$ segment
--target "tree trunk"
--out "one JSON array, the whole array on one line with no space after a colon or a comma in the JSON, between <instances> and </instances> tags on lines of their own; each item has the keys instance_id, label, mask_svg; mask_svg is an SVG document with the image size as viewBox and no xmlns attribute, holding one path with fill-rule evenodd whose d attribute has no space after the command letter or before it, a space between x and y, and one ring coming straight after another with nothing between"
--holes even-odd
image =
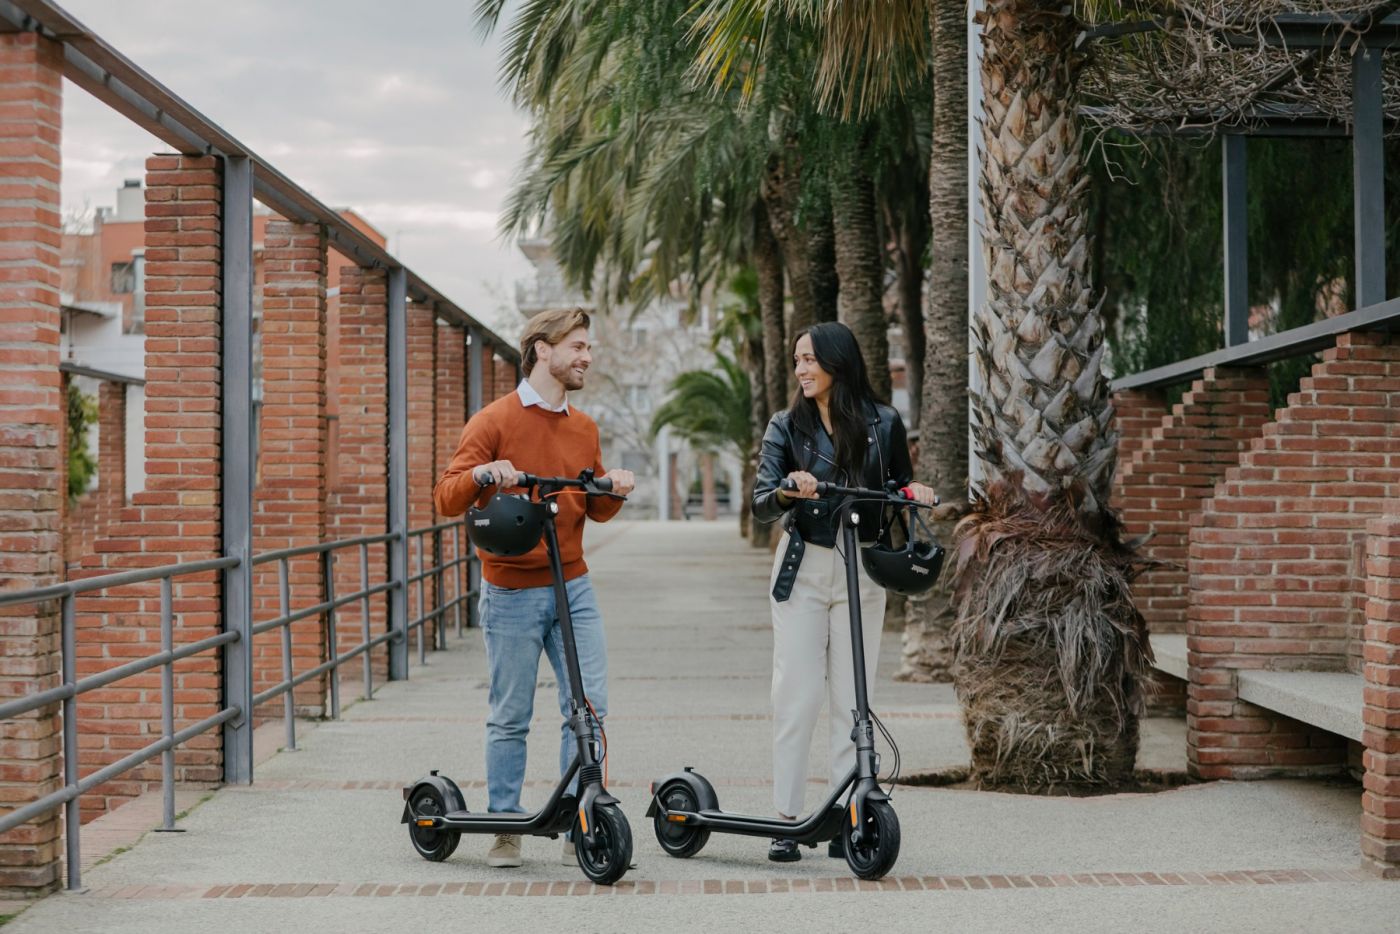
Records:
<instances>
[{"instance_id":1,"label":"tree trunk","mask_svg":"<svg viewBox=\"0 0 1400 934\"><path fill-rule=\"evenodd\" d=\"M1102 373L1103 335L1087 272L1088 241L1078 114L1076 26L1069 8L1036 0L988 0L982 23L983 148L980 183L987 228L983 240L989 300L975 312L976 361L980 380L972 420L986 491L973 514L959 523L955 552L968 558L956 579L958 614L952 633L958 694L972 753L972 777L980 786L1042 791L1069 786L1115 786L1131 781L1150 654L1144 620L1133 604L1130 586L1135 556L1123 545L1107 500L1116 456L1107 383Z\"/></svg>"},{"instance_id":2,"label":"tree trunk","mask_svg":"<svg viewBox=\"0 0 1400 934\"><path fill-rule=\"evenodd\" d=\"M699 454L701 473L702 499L702 518L706 521L714 521L718 518L714 465L714 454L709 451L703 451Z\"/></svg>"},{"instance_id":3,"label":"tree trunk","mask_svg":"<svg viewBox=\"0 0 1400 934\"><path fill-rule=\"evenodd\" d=\"M801 156L795 137L789 137L780 152L770 154L761 192L772 232L779 245L793 307L784 333L793 334L816 321L806 237L797 226L797 213L801 190ZM795 390L795 376L787 380L789 395Z\"/></svg>"},{"instance_id":4,"label":"tree trunk","mask_svg":"<svg viewBox=\"0 0 1400 934\"><path fill-rule=\"evenodd\" d=\"M784 321L784 298L783 265L778 243L773 234L764 204L760 200L755 211L753 260L758 282L758 298L762 323L762 354L763 380L752 383L754 395L766 403L764 407L765 415L755 421L761 436L771 415L786 408L789 400L788 375L793 369L789 362L790 347L787 342Z\"/></svg>"},{"instance_id":5,"label":"tree trunk","mask_svg":"<svg viewBox=\"0 0 1400 934\"><path fill-rule=\"evenodd\" d=\"M836 253L832 195L825 184L818 184L819 191L808 199L810 207L803 212L802 225L806 232L810 281L812 291L814 320L818 322L838 321L840 285Z\"/></svg>"},{"instance_id":6,"label":"tree trunk","mask_svg":"<svg viewBox=\"0 0 1400 934\"><path fill-rule=\"evenodd\" d=\"M913 218L900 206L893 206L885 199L886 224L896 278L895 287L897 312L904 338L905 382L909 400L910 417L908 427L912 433L920 424L926 341L923 310L924 294L923 254L929 238L928 212L921 206L928 203L926 188L920 196L920 207ZM909 197L906 192L897 197Z\"/></svg>"},{"instance_id":7,"label":"tree trunk","mask_svg":"<svg viewBox=\"0 0 1400 934\"><path fill-rule=\"evenodd\" d=\"M837 272L840 280L839 319L854 332L864 356L872 385L878 398L887 402L891 399L887 325L883 304L883 259L877 232L877 219L874 186L868 168L873 128L867 124L858 131L858 140L834 166L831 175L832 214L835 231Z\"/></svg>"},{"instance_id":8,"label":"tree trunk","mask_svg":"<svg viewBox=\"0 0 1400 934\"><path fill-rule=\"evenodd\" d=\"M782 312L782 274L780 262L775 264L761 260L760 233L767 230L767 222L759 206L754 263L757 272L760 312L763 317L764 329L745 342L745 365L750 385L750 413L751 433L748 449L744 452L742 474L742 489L733 494L741 497L740 510L741 528L752 546L767 549L770 545L772 524L755 521L752 514L752 496L756 480L757 456L770 414L764 389L767 382L768 319L775 309L780 328ZM776 247L769 233L767 238L768 248L776 260ZM771 280L776 276L776 288Z\"/></svg>"},{"instance_id":9,"label":"tree trunk","mask_svg":"<svg viewBox=\"0 0 1400 934\"><path fill-rule=\"evenodd\" d=\"M934 105L929 173L929 202L931 259L924 320L925 352L916 475L948 502L964 501L967 491L968 437L968 318L967 85L966 5L960 0L936 0L930 8L934 81ZM901 669L897 679L945 682L951 680L952 651L949 633L955 617L947 578L937 588L909 600ZM944 543L952 540L951 522L935 525L935 532Z\"/></svg>"}]
</instances>

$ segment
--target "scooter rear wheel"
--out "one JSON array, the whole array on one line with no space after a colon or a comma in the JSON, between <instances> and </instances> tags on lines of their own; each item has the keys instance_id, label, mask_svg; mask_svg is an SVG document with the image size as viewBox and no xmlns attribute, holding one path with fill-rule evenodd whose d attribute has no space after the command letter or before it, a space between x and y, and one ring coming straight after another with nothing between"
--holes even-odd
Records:
<instances>
[{"instance_id":1,"label":"scooter rear wheel","mask_svg":"<svg viewBox=\"0 0 1400 934\"><path fill-rule=\"evenodd\" d=\"M411 840L416 851L427 860L437 862L447 859L457 848L461 833L452 830L421 827L411 820L409 826ZM446 804L438 789L425 785L415 792L410 801L410 810L413 815L425 817L441 816L447 813Z\"/></svg>"},{"instance_id":2,"label":"scooter rear wheel","mask_svg":"<svg viewBox=\"0 0 1400 934\"><path fill-rule=\"evenodd\" d=\"M578 819L574 821L573 835L578 862L585 875L595 884L610 885L619 880L630 868L632 853L632 835L626 817L618 807L609 804L594 807L594 840L591 845L583 833Z\"/></svg>"},{"instance_id":3,"label":"scooter rear wheel","mask_svg":"<svg viewBox=\"0 0 1400 934\"><path fill-rule=\"evenodd\" d=\"M654 830L658 843L668 855L678 858L687 858L696 854L705 846L710 836L710 830L669 820L659 809L654 818ZM695 813L699 811L699 805L691 788L683 782L672 782L662 787L657 793L657 800L666 810Z\"/></svg>"},{"instance_id":4,"label":"scooter rear wheel","mask_svg":"<svg viewBox=\"0 0 1400 934\"><path fill-rule=\"evenodd\" d=\"M900 833L899 822L892 806L886 801L871 801L866 803L862 842L858 845L852 842L851 833L852 829L849 822L843 821L843 838L845 858L853 873L863 880L876 880L885 876L893 867L898 857L900 846Z\"/></svg>"}]
</instances>

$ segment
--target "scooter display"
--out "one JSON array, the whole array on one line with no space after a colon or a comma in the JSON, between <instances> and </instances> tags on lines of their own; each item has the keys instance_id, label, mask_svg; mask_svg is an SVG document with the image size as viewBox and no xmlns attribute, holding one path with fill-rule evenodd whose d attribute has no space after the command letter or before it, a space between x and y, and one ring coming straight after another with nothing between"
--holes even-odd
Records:
<instances>
[{"instance_id":1,"label":"scooter display","mask_svg":"<svg viewBox=\"0 0 1400 934\"><path fill-rule=\"evenodd\" d=\"M554 519L559 509L555 497L566 492L613 496L610 479L595 478L593 470L584 470L577 479L523 475L517 485L526 489L526 495L499 493L495 495L510 523L519 527L538 523L547 545L571 695L570 727L577 742L577 755L541 810L531 814L471 813L457 784L434 770L403 790L405 804L400 822L408 824L412 846L429 861L444 861L456 850L461 834L513 834L551 837L572 830L579 865L586 877L597 884L613 884L630 868L633 844L629 824L617 801L604 787L603 761L606 754L606 736L584 692ZM468 531L474 544L490 552L490 518L468 517ZM531 543L510 553L525 553L540 540L537 535ZM578 780L576 792L568 790L575 776Z\"/></svg>"},{"instance_id":2,"label":"scooter display","mask_svg":"<svg viewBox=\"0 0 1400 934\"><path fill-rule=\"evenodd\" d=\"M881 759L874 746L874 732L877 725L895 753L894 775L898 772L898 750L889 734L869 710L859 588L857 527L860 517L854 507L861 502L878 502L902 510L920 507L904 490L877 490L818 482L817 495L843 498L838 507L846 572L856 705L852 738L856 745L856 765L817 809L796 821L728 813L721 810L711 782L688 766L651 784L652 799L645 815L653 820L655 835L662 849L673 857L686 858L701 852L712 832L791 839L810 847L841 836L846 860L852 872L861 879L875 880L884 877L896 863L900 846L900 826L890 798L877 781ZM923 542L923 568L935 579L942 560L942 548ZM797 489L793 482L785 479L782 490Z\"/></svg>"}]
</instances>

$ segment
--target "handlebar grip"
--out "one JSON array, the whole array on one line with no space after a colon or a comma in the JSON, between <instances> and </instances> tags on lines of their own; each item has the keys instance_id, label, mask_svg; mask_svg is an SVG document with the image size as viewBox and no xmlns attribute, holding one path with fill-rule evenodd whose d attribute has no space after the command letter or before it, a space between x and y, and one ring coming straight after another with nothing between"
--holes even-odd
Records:
<instances>
[{"instance_id":1,"label":"handlebar grip","mask_svg":"<svg viewBox=\"0 0 1400 934\"><path fill-rule=\"evenodd\" d=\"M780 483L779 489L788 492L794 491L798 488L796 482L789 478L784 478Z\"/></svg>"},{"instance_id":2,"label":"handlebar grip","mask_svg":"<svg viewBox=\"0 0 1400 934\"><path fill-rule=\"evenodd\" d=\"M609 478L604 477L602 478L596 478L591 482L595 488L602 492L611 492L613 488L613 481Z\"/></svg>"}]
</instances>

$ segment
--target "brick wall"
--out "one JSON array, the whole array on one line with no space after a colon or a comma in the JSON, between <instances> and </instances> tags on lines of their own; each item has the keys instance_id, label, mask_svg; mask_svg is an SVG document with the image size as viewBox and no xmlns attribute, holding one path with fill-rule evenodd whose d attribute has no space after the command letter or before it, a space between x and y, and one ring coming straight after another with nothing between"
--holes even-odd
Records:
<instances>
[{"instance_id":1,"label":"brick wall","mask_svg":"<svg viewBox=\"0 0 1400 934\"><path fill-rule=\"evenodd\" d=\"M1212 368L1196 381L1178 404L1144 437L1140 438L1135 450L1122 465L1115 483L1116 502L1130 536L1153 535L1143 549L1148 558L1166 564L1144 573L1134 584L1134 598L1153 632L1181 633L1186 630L1188 533L1192 520L1216 485L1270 418L1267 373L1261 368Z\"/></svg>"},{"instance_id":2,"label":"brick wall","mask_svg":"<svg viewBox=\"0 0 1400 934\"><path fill-rule=\"evenodd\" d=\"M107 534L108 528L118 519L125 502L126 387L123 383L102 382L98 390L97 453L98 486L82 496L68 512L64 527L66 562L70 564L79 563L83 555L93 552L97 540Z\"/></svg>"},{"instance_id":3,"label":"brick wall","mask_svg":"<svg viewBox=\"0 0 1400 934\"><path fill-rule=\"evenodd\" d=\"M1114 419L1114 429L1119 433L1118 452L1118 472L1120 476L1135 454L1142 447L1170 413L1164 391L1150 389L1145 390L1126 390L1113 393ZM1118 491L1115 484L1115 496Z\"/></svg>"},{"instance_id":4,"label":"brick wall","mask_svg":"<svg viewBox=\"0 0 1400 934\"><path fill-rule=\"evenodd\" d=\"M254 493L253 554L320 543L325 539L326 525L326 239L323 227L275 219L268 222L264 239L261 333L263 392L259 442L260 480ZM289 610L296 611L324 600L320 555L307 555L288 561ZM291 624L291 651L294 674L313 668L326 658L323 618L316 615ZM255 636L253 670L255 694L283 680L283 634L275 630ZM254 621L260 622L281 616L278 562L254 568ZM296 689L295 706L316 716L323 711L325 677L307 682ZM281 714L282 701L273 701L256 711L260 719Z\"/></svg>"},{"instance_id":5,"label":"brick wall","mask_svg":"<svg viewBox=\"0 0 1400 934\"><path fill-rule=\"evenodd\" d=\"M1392 502L1390 514L1369 522L1367 543L1368 597L1364 652L1364 785L1361 847L1366 865L1388 878L1400 878L1400 502Z\"/></svg>"},{"instance_id":6,"label":"brick wall","mask_svg":"<svg viewBox=\"0 0 1400 934\"><path fill-rule=\"evenodd\" d=\"M437 342L437 372L435 396L435 446L433 478L440 476L450 463L466 419L466 358L465 335L462 328L439 322L436 332ZM460 531L443 537L443 558L449 560L467 549L468 542L464 533ZM449 575L444 592L449 601L457 594L459 585L465 589L465 573L458 568L454 582ZM458 615L467 612L464 604L443 621L448 625L454 625ZM434 521L444 521L445 517L438 516Z\"/></svg>"},{"instance_id":7,"label":"brick wall","mask_svg":"<svg viewBox=\"0 0 1400 934\"><path fill-rule=\"evenodd\" d=\"M65 491L62 413L66 410L59 371L60 196L61 49L31 33L0 35L0 216L5 224L3 273L0 277L0 580L4 589L25 589L53 584L63 577L61 529ZM0 696L9 698L56 686L59 680L59 605L54 603L0 608ZM61 783L57 704L0 724L0 808L11 809L57 789ZM60 814L55 811L6 834L0 846L0 891L40 892L58 884Z\"/></svg>"},{"instance_id":8,"label":"brick wall","mask_svg":"<svg viewBox=\"0 0 1400 934\"><path fill-rule=\"evenodd\" d=\"M1190 534L1188 754L1192 770L1203 777L1231 778L1337 769L1346 765L1346 744L1338 737L1242 703L1236 693L1235 671L1242 669L1359 670L1359 641L1364 623L1364 575L1360 564L1367 519L1381 513L1386 499L1400 495L1400 465L1394 454L1400 444L1400 417L1395 388L1400 385L1400 344L1379 335L1342 335L1271 424L1227 473Z\"/></svg>"},{"instance_id":9,"label":"brick wall","mask_svg":"<svg viewBox=\"0 0 1400 934\"><path fill-rule=\"evenodd\" d=\"M220 554L220 330L221 253L220 244L221 174L217 158L170 155L147 159L146 215L146 490L138 492L73 576L95 576L130 568L158 566L213 558ZM159 586L145 583L87 595L78 600L78 676L92 675L159 650ZM90 773L155 740L160 734L160 674L153 670L84 695L78 706L81 772ZM219 632L220 591L217 573L178 576L173 593L175 645L181 645ZM174 664L176 730L215 714L221 703L220 658L213 651ZM216 782L222 777L220 733L215 729L191 740L176 751L176 776L181 781ZM159 782L159 758L82 797L85 820Z\"/></svg>"},{"instance_id":10,"label":"brick wall","mask_svg":"<svg viewBox=\"0 0 1400 934\"><path fill-rule=\"evenodd\" d=\"M385 271L349 266L342 268L339 302L339 366L338 370L339 444L336 486L330 490L327 514L328 536L338 540L387 532L387 371L387 287ZM362 641L361 606L345 607L337 616L338 647L343 652ZM337 565L336 590L343 595L361 589L360 556L347 554ZM387 577L387 553L383 543L368 547L370 585L382 583ZM373 637L387 629L387 596L379 593L370 599L370 630ZM373 667L376 680L387 679L387 653L382 646L373 652ZM351 672L345 671L346 684Z\"/></svg>"},{"instance_id":11,"label":"brick wall","mask_svg":"<svg viewBox=\"0 0 1400 934\"><path fill-rule=\"evenodd\" d=\"M503 358L493 351L491 358L492 387L488 393L489 399L493 400L508 394L514 390L518 384L514 365Z\"/></svg>"}]
</instances>

